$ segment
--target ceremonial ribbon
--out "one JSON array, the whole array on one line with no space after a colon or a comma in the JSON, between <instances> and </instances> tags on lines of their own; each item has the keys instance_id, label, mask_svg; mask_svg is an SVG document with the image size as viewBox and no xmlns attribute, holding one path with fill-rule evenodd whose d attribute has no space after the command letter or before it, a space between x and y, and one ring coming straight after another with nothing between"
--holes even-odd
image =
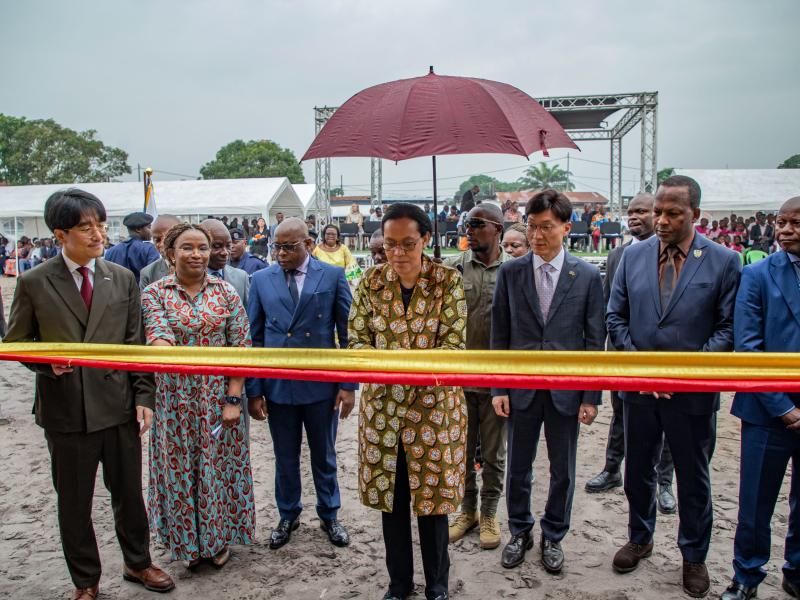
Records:
<instances>
[{"instance_id":1,"label":"ceremonial ribbon","mask_svg":"<svg viewBox=\"0 0 800 600\"><path fill-rule=\"evenodd\" d=\"M606 352L548 351L375 350L268 348L164 347L63 343L0 343L0 360L34 363L53 363L114 370L141 371L201 375L219 375L325 381L413 385L417 386L454 385L480 387L639 391L755 391L800 392L800 353Z\"/></svg>"}]
</instances>

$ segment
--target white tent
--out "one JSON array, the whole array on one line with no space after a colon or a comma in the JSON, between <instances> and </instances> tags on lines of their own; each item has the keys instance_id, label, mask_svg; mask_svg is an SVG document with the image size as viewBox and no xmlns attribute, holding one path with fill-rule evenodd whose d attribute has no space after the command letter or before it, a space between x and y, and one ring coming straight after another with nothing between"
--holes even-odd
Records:
<instances>
[{"instance_id":1,"label":"white tent","mask_svg":"<svg viewBox=\"0 0 800 600\"><path fill-rule=\"evenodd\" d=\"M293 184L293 187L304 209L306 215L314 213L317 209L316 198L316 184Z\"/></svg>"},{"instance_id":2,"label":"white tent","mask_svg":"<svg viewBox=\"0 0 800 600\"><path fill-rule=\"evenodd\" d=\"M732 211L738 215L748 216L756 211L775 212L789 198L800 195L800 169L718 169L710 170L688 169L676 169L675 174L689 176L699 183L701 190L701 211L706 215L712 217L728 216Z\"/></svg>"}]
</instances>

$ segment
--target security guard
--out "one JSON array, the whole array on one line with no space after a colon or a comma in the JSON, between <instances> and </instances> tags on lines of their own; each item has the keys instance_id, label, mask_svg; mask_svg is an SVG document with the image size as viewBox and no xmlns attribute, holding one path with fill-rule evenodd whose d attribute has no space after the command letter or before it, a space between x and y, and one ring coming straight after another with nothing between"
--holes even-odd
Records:
<instances>
[{"instance_id":1,"label":"security guard","mask_svg":"<svg viewBox=\"0 0 800 600\"><path fill-rule=\"evenodd\" d=\"M141 270L146 266L160 259L160 255L155 246L151 243L151 231L150 227L154 216L141 212L135 212L126 216L123 220L123 224L128 230L128 239L107 250L104 256L105 260L115 263L133 272L138 285Z\"/></svg>"},{"instance_id":2,"label":"security guard","mask_svg":"<svg viewBox=\"0 0 800 600\"><path fill-rule=\"evenodd\" d=\"M247 240L242 229L238 228L230 229L231 243L232 241L229 263L232 267L244 270L251 276L256 272L267 267L267 264L259 258L250 254L247 250Z\"/></svg>"}]
</instances>

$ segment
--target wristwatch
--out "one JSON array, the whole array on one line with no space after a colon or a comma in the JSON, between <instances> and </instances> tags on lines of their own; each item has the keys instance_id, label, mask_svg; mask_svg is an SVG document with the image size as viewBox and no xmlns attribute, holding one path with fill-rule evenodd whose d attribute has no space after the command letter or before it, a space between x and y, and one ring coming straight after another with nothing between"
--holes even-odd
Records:
<instances>
[{"instance_id":1,"label":"wristwatch","mask_svg":"<svg viewBox=\"0 0 800 600\"><path fill-rule=\"evenodd\" d=\"M227 394L224 398L225 405L226 404L237 406L241 405L241 398L236 396L228 395Z\"/></svg>"}]
</instances>

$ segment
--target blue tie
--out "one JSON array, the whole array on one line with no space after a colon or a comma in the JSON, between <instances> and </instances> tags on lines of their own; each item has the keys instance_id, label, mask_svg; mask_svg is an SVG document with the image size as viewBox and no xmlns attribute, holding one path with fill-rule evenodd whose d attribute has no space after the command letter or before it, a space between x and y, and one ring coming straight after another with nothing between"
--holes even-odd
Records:
<instances>
[{"instance_id":1,"label":"blue tie","mask_svg":"<svg viewBox=\"0 0 800 600\"><path fill-rule=\"evenodd\" d=\"M219 270L212 270L211 269L210 274L215 276L223 280L224 280L224 275L223 271Z\"/></svg>"}]
</instances>

